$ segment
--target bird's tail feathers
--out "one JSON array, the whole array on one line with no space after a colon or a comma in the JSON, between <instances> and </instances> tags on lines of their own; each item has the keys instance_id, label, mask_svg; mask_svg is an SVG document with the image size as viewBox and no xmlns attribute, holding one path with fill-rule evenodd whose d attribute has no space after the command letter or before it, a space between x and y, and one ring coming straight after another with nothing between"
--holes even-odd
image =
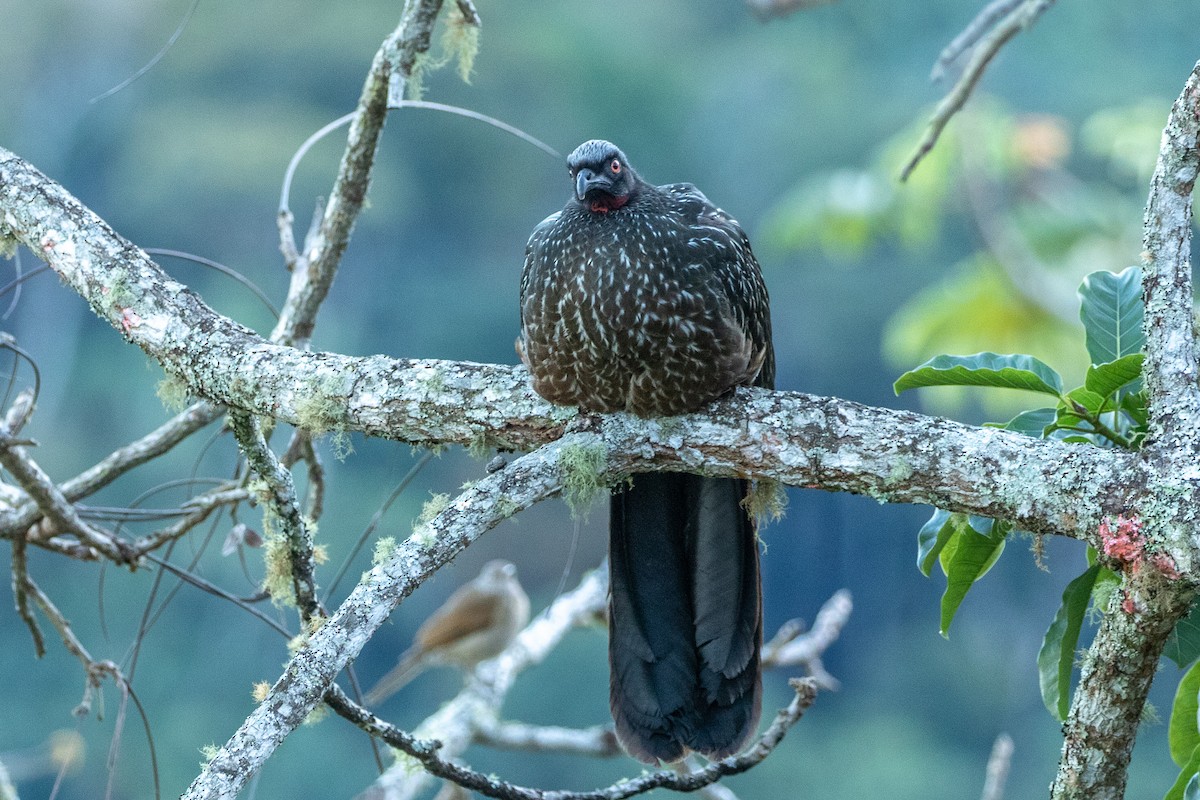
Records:
<instances>
[{"instance_id":1,"label":"bird's tail feathers","mask_svg":"<svg viewBox=\"0 0 1200 800\"><path fill-rule=\"evenodd\" d=\"M632 756L648 763L678 761L691 750L717 759L738 751L757 726L761 697L759 654L761 643L761 609L757 540L754 525L741 504L747 489L746 481L667 473L633 475L632 485L612 497L610 527L610 660L612 672L610 703L619 739Z\"/></svg>"},{"instance_id":2,"label":"bird's tail feathers","mask_svg":"<svg viewBox=\"0 0 1200 800\"><path fill-rule=\"evenodd\" d=\"M418 675L426 666L422 658L422 653L414 648L411 648L401 656L399 663L380 679L367 693L364 697L364 703L368 706L373 706L387 699L397 692Z\"/></svg>"}]
</instances>

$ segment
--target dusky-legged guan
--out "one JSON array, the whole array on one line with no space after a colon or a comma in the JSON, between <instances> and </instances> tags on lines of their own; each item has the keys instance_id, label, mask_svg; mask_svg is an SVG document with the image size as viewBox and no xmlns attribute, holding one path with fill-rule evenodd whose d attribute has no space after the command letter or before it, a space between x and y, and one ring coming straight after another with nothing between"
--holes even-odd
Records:
<instances>
[{"instance_id":1,"label":"dusky-legged guan","mask_svg":"<svg viewBox=\"0 0 1200 800\"><path fill-rule=\"evenodd\" d=\"M768 294L743 228L690 183L655 186L643 181L617 146L595 139L577 147L567 159L574 193L563 209L537 225L529 240L520 289L521 333L516 345L537 392L551 402L594 412L626 411L644 418L691 413L739 384L773 388L774 368ZM739 751L753 732L760 716L762 613L756 526L743 503L749 488L747 480L659 472L636 474L612 495L610 522L610 703L619 739L630 754L644 762L676 762L693 751L715 760Z\"/></svg>"}]
</instances>

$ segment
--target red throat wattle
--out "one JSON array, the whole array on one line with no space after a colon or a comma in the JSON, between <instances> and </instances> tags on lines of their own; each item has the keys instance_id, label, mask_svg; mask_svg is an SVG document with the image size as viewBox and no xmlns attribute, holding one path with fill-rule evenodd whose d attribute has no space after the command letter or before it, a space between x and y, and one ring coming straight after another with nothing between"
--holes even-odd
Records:
<instances>
[{"instance_id":1,"label":"red throat wattle","mask_svg":"<svg viewBox=\"0 0 1200 800\"><path fill-rule=\"evenodd\" d=\"M629 201L629 195L616 196L612 195L604 195L591 201L590 206L590 210L595 213L606 213L623 207Z\"/></svg>"}]
</instances>

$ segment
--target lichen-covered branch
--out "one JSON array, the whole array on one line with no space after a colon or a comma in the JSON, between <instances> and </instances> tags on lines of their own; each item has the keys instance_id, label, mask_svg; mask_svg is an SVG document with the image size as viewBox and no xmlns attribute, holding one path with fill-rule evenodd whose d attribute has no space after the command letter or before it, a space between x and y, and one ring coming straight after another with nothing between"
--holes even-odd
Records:
<instances>
[{"instance_id":1,"label":"lichen-covered branch","mask_svg":"<svg viewBox=\"0 0 1200 800\"><path fill-rule=\"evenodd\" d=\"M1143 285L1145 304L1144 330L1146 334L1144 373L1151 419L1151 447L1157 439L1169 448L1177 446L1179 431L1186 429L1193 437L1200 426L1200 391L1197 387L1197 368L1193 324L1191 260L1192 196L1200 163L1200 66L1198 62L1171 111L1164 132L1145 213Z\"/></svg>"},{"instance_id":2,"label":"lichen-covered branch","mask_svg":"<svg viewBox=\"0 0 1200 800\"><path fill-rule=\"evenodd\" d=\"M442 512L420 527L383 562L369 571L338 609L308 639L296 653L266 697L213 758L184 795L187 799L235 797L289 733L300 725L333 684L333 680L358 653L399 602L430 575L484 533L504 519L557 492L561 485L559 458L563 449L578 444L573 436L569 436L522 457L464 491Z\"/></svg>"},{"instance_id":3,"label":"lichen-covered branch","mask_svg":"<svg viewBox=\"0 0 1200 800\"><path fill-rule=\"evenodd\" d=\"M1154 576L1154 593L1125 606L1121 592L1115 593L1081 669L1081 676L1064 729L1064 743L1060 764L1052 789L1051 800L1119 800L1124 796L1129 760L1150 687L1167 637L1190 607L1193 589L1171 585L1161 576Z\"/></svg>"},{"instance_id":4,"label":"lichen-covered branch","mask_svg":"<svg viewBox=\"0 0 1200 800\"><path fill-rule=\"evenodd\" d=\"M479 666L475 674L460 693L418 726L413 735L418 739L440 741L436 757L442 761L454 761L476 740L481 730L494 730L501 706L518 674L522 671L541 662L561 641L570 630L604 610L608 586L607 569L598 569L587 575L575 589L561 596L542 614L533 619L501 656ZM430 772L419 770L413 771L403 758L386 771L359 796L359 800L407 800L423 795L433 777Z\"/></svg>"},{"instance_id":5,"label":"lichen-covered branch","mask_svg":"<svg viewBox=\"0 0 1200 800\"><path fill-rule=\"evenodd\" d=\"M1147 389L1151 433L1141 453L1154 475L1127 519L1135 521L1140 536L1156 548L1159 542L1194 542L1197 526L1196 503L1181 487L1194 481L1196 457L1200 450L1200 394L1196 386L1197 369L1194 343L1190 251L1192 216L1191 197L1200 163L1200 67L1197 63L1171 113L1164 133L1145 215L1146 264L1143 273L1145 353L1143 372ZM1195 565L1183 571L1190 581L1181 580L1175 564L1160 557L1158 569L1139 561L1125 565L1123 593L1115 596L1088 652L1064 730L1064 747L1052 793L1053 800L1117 800L1124 795L1129 759L1147 695L1167 636L1188 610L1195 593Z\"/></svg>"},{"instance_id":6,"label":"lichen-covered branch","mask_svg":"<svg viewBox=\"0 0 1200 800\"><path fill-rule=\"evenodd\" d=\"M337 178L319 226L306 242L304 252L299 254L291 238L290 211L280 210L285 219L280 226L284 238L283 249L293 263L292 283L278 323L271 336L271 340L304 348L310 339L318 310L331 286L342 255L349 242L351 231L366 198L377 146L387 115L390 87L402 95L419 57L429 50L431 35L444 0L407 0L398 26L382 44L370 67L351 126Z\"/></svg>"},{"instance_id":7,"label":"lichen-covered branch","mask_svg":"<svg viewBox=\"0 0 1200 800\"><path fill-rule=\"evenodd\" d=\"M271 343L210 309L191 291L167 277L142 252L118 236L63 189L12 154L0 150L0 225L33 248L105 319L205 398L316 431L349 430L410 442L440 442L515 448L530 448L560 436L575 413L547 404L530 392L522 368L416 359L354 358L331 353L311 353ZM712 474L765 476L789 484L858 492L889 501L930 503L945 508L1010 519L1029 530L1047 532L1095 529L1103 515L1121 510L1147 481L1136 456L964 425L937 418L796 393L743 389L696 415L643 421L620 414L573 424L589 426L595 438L588 445L608 451L608 478L638 468L698 469ZM1192 559L1183 550L1171 554L1187 569Z\"/></svg>"},{"instance_id":8,"label":"lichen-covered branch","mask_svg":"<svg viewBox=\"0 0 1200 800\"><path fill-rule=\"evenodd\" d=\"M290 471L280 463L267 443L257 422L245 412L231 411L229 415L230 426L250 467L263 483L262 499L265 517L277 528L274 534L286 551L295 602L305 622L319 615L320 609L316 594L314 550L311 532L302 516ZM268 589L278 602L286 599L281 594L281 587L274 585L268 577ZM268 564L268 575L283 568L283 564ZM268 548L275 549L274 541L268 540Z\"/></svg>"},{"instance_id":9,"label":"lichen-covered branch","mask_svg":"<svg viewBox=\"0 0 1200 800\"><path fill-rule=\"evenodd\" d=\"M713 785L723 777L742 773L762 762L778 745L815 699L817 690L811 679L793 679L790 684L796 694L787 707L781 709L760 737L749 747L738 755L715 762L695 771L682 772L666 769L645 773L636 778L624 779L610 786L590 791L545 790L522 787L465 768L438 757L438 743L415 739L344 700L336 686L331 691L330 704L335 707L344 706L349 715L360 710L359 724L414 758L415 762L432 774L483 795L501 800L622 800L662 788L683 792L696 792ZM378 800L377 795L367 795L360 800Z\"/></svg>"}]
</instances>

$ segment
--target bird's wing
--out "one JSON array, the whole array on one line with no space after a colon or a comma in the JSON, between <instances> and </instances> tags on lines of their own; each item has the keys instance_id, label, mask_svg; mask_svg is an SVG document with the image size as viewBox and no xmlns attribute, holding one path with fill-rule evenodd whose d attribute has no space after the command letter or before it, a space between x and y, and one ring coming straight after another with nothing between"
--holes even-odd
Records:
<instances>
[{"instance_id":1,"label":"bird's wing","mask_svg":"<svg viewBox=\"0 0 1200 800\"><path fill-rule=\"evenodd\" d=\"M693 255L706 263L715 277L739 325L753 343L755 361L761 363L753 384L773 389L775 368L772 341L768 293L747 235L737 220L715 205L692 183L678 183L657 187L672 199L692 230L688 245Z\"/></svg>"},{"instance_id":2,"label":"bird's wing","mask_svg":"<svg viewBox=\"0 0 1200 800\"><path fill-rule=\"evenodd\" d=\"M535 227L531 234L527 244L520 288L520 295L522 312L525 299L528 295L529 284L532 279L532 274L536 261L533 256L540 246L544 237L553 224L559 219L561 212L555 212L546 218Z\"/></svg>"},{"instance_id":3,"label":"bird's wing","mask_svg":"<svg viewBox=\"0 0 1200 800\"><path fill-rule=\"evenodd\" d=\"M522 362L527 367L531 366L525 348L524 334L526 315L526 304L530 296L531 283L539 279L534 273L537 269L540 262L535 256L551 226L559 219L561 212L556 212L549 216L536 226L532 232L527 244L520 286L519 305L520 322L519 333L515 343L515 348Z\"/></svg>"},{"instance_id":4,"label":"bird's wing","mask_svg":"<svg viewBox=\"0 0 1200 800\"><path fill-rule=\"evenodd\" d=\"M452 594L442 606L420 626L415 637L415 644L421 650L426 652L452 644L473 633L485 630L496 624L500 600L494 593L479 590L477 586L467 584Z\"/></svg>"}]
</instances>

